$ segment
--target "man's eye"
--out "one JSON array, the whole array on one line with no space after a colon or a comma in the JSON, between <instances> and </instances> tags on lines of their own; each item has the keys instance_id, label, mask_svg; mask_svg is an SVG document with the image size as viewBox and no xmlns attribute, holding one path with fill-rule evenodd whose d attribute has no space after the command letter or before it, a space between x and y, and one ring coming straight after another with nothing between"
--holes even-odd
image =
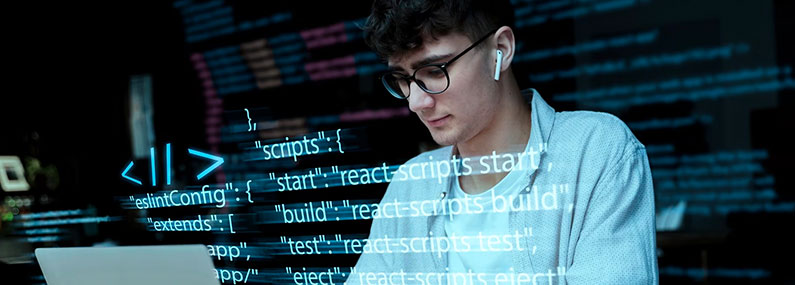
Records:
<instances>
[{"instance_id":1,"label":"man's eye","mask_svg":"<svg viewBox=\"0 0 795 285\"><path fill-rule=\"evenodd\" d=\"M392 76L392 77L396 79L404 79L410 76L408 76L408 75L396 73L394 73L390 75Z\"/></svg>"},{"instance_id":2,"label":"man's eye","mask_svg":"<svg viewBox=\"0 0 795 285\"><path fill-rule=\"evenodd\" d=\"M433 77L443 77L444 75L444 73L442 69L438 68L429 68L429 70L427 70L426 74Z\"/></svg>"}]
</instances>

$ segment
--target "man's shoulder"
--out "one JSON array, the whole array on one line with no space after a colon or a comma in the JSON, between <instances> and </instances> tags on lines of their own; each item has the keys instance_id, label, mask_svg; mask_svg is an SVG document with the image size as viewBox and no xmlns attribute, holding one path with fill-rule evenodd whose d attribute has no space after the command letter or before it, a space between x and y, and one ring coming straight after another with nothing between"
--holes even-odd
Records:
<instances>
[{"instance_id":1,"label":"man's shoulder","mask_svg":"<svg viewBox=\"0 0 795 285\"><path fill-rule=\"evenodd\" d=\"M626 158L631 156L638 151L645 152L645 147L636 137L624 122L613 114L602 112L580 110L574 111L559 112L556 117L553 132L550 138L550 148L566 149L570 150L574 149L578 151L568 151L569 155L577 156L573 159L581 160L592 169L610 168Z\"/></svg>"}]
</instances>

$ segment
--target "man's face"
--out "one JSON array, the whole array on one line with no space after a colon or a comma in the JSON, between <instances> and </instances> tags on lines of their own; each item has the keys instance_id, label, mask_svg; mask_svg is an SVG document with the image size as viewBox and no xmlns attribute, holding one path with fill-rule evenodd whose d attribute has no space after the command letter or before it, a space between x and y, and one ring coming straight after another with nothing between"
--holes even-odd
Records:
<instances>
[{"instance_id":1,"label":"man's face","mask_svg":"<svg viewBox=\"0 0 795 285\"><path fill-rule=\"evenodd\" d=\"M478 134L491 123L498 104L499 97L492 94L496 84L493 78L493 66L488 65L490 57L485 53L489 48L471 50L448 67L450 82L449 88L441 94L431 94L427 93L412 82L410 86L409 107L419 118L429 130L434 140L441 145L450 145L470 140ZM460 33L452 33L435 39L428 37L424 38L422 46L399 55L389 57L388 62L389 66L401 71L410 76L418 66L429 63L441 63L450 60L473 43L470 39ZM489 45L490 39L480 45Z\"/></svg>"}]
</instances>

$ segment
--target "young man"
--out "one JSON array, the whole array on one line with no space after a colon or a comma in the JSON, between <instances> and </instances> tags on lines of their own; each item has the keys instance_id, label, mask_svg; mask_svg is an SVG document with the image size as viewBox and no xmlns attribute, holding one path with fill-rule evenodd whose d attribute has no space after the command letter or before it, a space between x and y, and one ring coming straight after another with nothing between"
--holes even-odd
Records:
<instances>
[{"instance_id":1,"label":"young man","mask_svg":"<svg viewBox=\"0 0 795 285\"><path fill-rule=\"evenodd\" d=\"M365 39L369 46L387 60L390 71L381 77L385 87L395 97L407 100L409 107L426 126L437 143L446 147L418 155L397 170L378 209L380 218L374 218L368 243L347 283L374 284L658 284L653 185L645 149L623 122L611 114L590 111L556 112L532 88L528 94L532 101L527 104L510 68L515 51L515 36L510 26L513 12L507 2L475 0L376 0L365 27Z\"/></svg>"}]
</instances>

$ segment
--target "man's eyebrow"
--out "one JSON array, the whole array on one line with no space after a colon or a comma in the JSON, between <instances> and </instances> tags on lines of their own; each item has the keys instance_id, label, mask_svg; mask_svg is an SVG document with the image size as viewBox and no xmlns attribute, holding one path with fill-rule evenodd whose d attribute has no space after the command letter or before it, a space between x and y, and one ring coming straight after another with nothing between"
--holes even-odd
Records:
<instances>
[{"instance_id":1,"label":"man's eyebrow","mask_svg":"<svg viewBox=\"0 0 795 285\"><path fill-rule=\"evenodd\" d=\"M452 52L451 54L432 55L425 58L417 62L412 64L410 68L415 69L421 66L436 62L443 59L453 56ZM401 71L405 72L405 71L402 67L398 66L388 66L389 71Z\"/></svg>"},{"instance_id":2,"label":"man's eyebrow","mask_svg":"<svg viewBox=\"0 0 795 285\"><path fill-rule=\"evenodd\" d=\"M453 54L449 53L451 54L432 55L424 59L413 64L411 65L412 69L415 69L421 66L433 63L440 60L453 56Z\"/></svg>"}]
</instances>

